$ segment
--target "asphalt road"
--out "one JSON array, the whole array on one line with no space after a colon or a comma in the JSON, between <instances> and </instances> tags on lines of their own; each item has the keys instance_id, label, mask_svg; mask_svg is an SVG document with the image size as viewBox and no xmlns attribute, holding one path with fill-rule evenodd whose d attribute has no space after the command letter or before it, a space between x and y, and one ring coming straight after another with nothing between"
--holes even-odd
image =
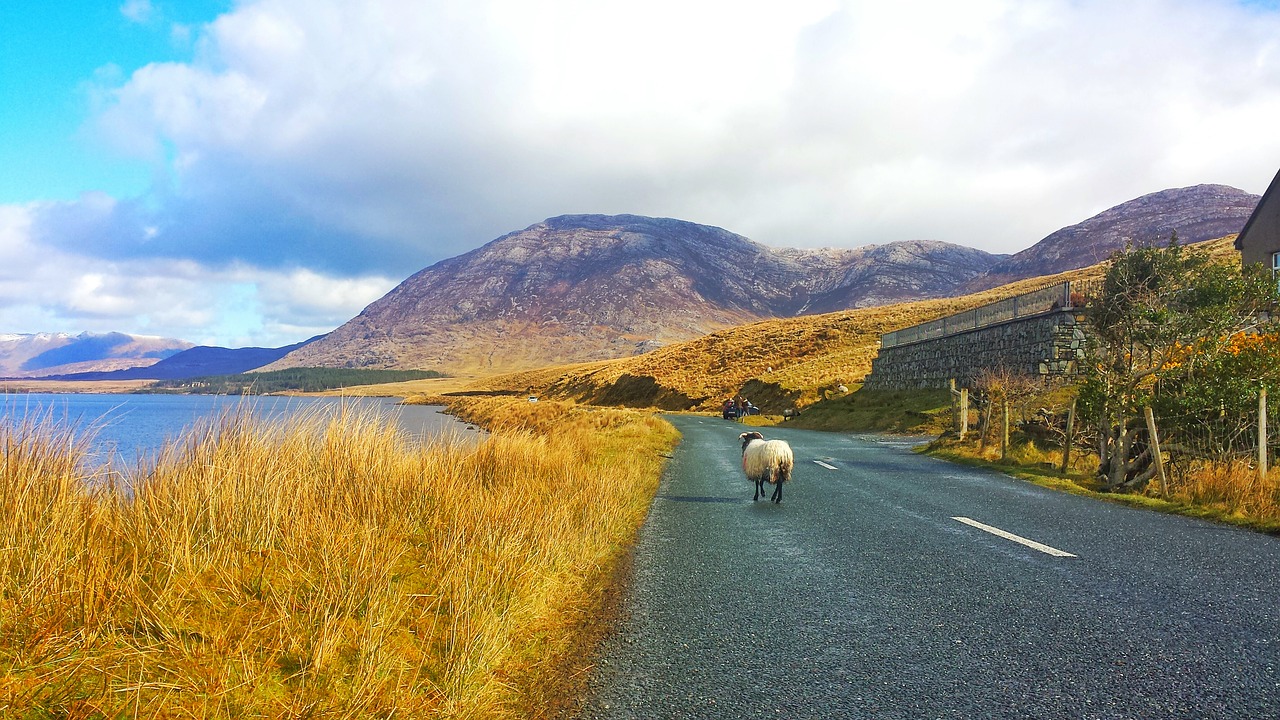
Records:
<instances>
[{"instance_id":1,"label":"asphalt road","mask_svg":"<svg viewBox=\"0 0 1280 720\"><path fill-rule=\"evenodd\" d=\"M739 425L713 418L670 417L683 434L639 540L624 620L597 663L586 718L1280 718L1280 539L1054 492L1009 477L916 455L901 440L777 429L764 435L792 443L797 468L780 505L751 501L753 486L741 475ZM1039 550L953 518L965 518L1047 546Z\"/></svg>"}]
</instances>

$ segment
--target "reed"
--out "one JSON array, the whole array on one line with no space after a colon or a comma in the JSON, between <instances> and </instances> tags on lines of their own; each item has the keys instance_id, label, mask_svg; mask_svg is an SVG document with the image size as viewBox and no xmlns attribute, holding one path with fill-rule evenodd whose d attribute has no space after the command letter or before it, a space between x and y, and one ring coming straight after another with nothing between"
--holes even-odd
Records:
<instances>
[{"instance_id":1,"label":"reed","mask_svg":"<svg viewBox=\"0 0 1280 720\"><path fill-rule=\"evenodd\" d=\"M656 487L663 451L675 440L669 425L637 414L616 413L605 426L585 411L545 405L532 412L524 428L499 431L480 441L457 436L418 446L377 416L350 410L274 423L241 411L221 417L168 445L154 462L115 478L103 470L85 474L85 450L69 430L45 422L0 429L0 716L35 717L530 717L545 713L544 685L555 680L612 567L634 536Z\"/></svg>"}]
</instances>

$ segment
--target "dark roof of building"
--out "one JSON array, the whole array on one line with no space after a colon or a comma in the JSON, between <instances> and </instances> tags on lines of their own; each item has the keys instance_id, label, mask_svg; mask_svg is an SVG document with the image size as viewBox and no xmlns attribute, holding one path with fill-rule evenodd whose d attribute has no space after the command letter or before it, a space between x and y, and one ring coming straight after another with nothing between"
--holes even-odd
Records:
<instances>
[{"instance_id":1,"label":"dark roof of building","mask_svg":"<svg viewBox=\"0 0 1280 720\"><path fill-rule=\"evenodd\" d=\"M1237 250L1243 249L1243 241L1255 221L1260 215L1263 209L1271 200L1275 196L1280 203L1280 170L1264 193L1243 228L1238 235L1234 244Z\"/></svg>"}]
</instances>

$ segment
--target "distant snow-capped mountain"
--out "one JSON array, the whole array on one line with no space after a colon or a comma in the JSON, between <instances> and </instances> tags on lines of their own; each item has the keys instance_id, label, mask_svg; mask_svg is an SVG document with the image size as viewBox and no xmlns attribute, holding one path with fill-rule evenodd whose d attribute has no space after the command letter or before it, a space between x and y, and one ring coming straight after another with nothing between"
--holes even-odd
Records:
<instances>
[{"instance_id":1,"label":"distant snow-capped mountain","mask_svg":"<svg viewBox=\"0 0 1280 720\"><path fill-rule=\"evenodd\" d=\"M192 343L177 339L112 332L108 333L83 332L78 334L64 333L0 334L0 376L30 378L79 372L96 372L148 366L194 346Z\"/></svg>"}]
</instances>

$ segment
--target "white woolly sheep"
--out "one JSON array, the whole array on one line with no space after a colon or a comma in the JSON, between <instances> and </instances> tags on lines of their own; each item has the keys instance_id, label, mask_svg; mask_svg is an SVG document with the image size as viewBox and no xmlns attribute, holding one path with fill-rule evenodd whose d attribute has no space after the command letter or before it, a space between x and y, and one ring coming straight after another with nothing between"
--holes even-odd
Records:
<instances>
[{"instance_id":1,"label":"white woolly sheep","mask_svg":"<svg viewBox=\"0 0 1280 720\"><path fill-rule=\"evenodd\" d=\"M743 469L748 479L756 485L753 503L763 495L763 484L767 482L776 486L771 498L774 503L780 503L782 495L782 484L790 480L794 462L792 450L786 442L781 440L765 440L762 434L758 432L741 433Z\"/></svg>"}]
</instances>

